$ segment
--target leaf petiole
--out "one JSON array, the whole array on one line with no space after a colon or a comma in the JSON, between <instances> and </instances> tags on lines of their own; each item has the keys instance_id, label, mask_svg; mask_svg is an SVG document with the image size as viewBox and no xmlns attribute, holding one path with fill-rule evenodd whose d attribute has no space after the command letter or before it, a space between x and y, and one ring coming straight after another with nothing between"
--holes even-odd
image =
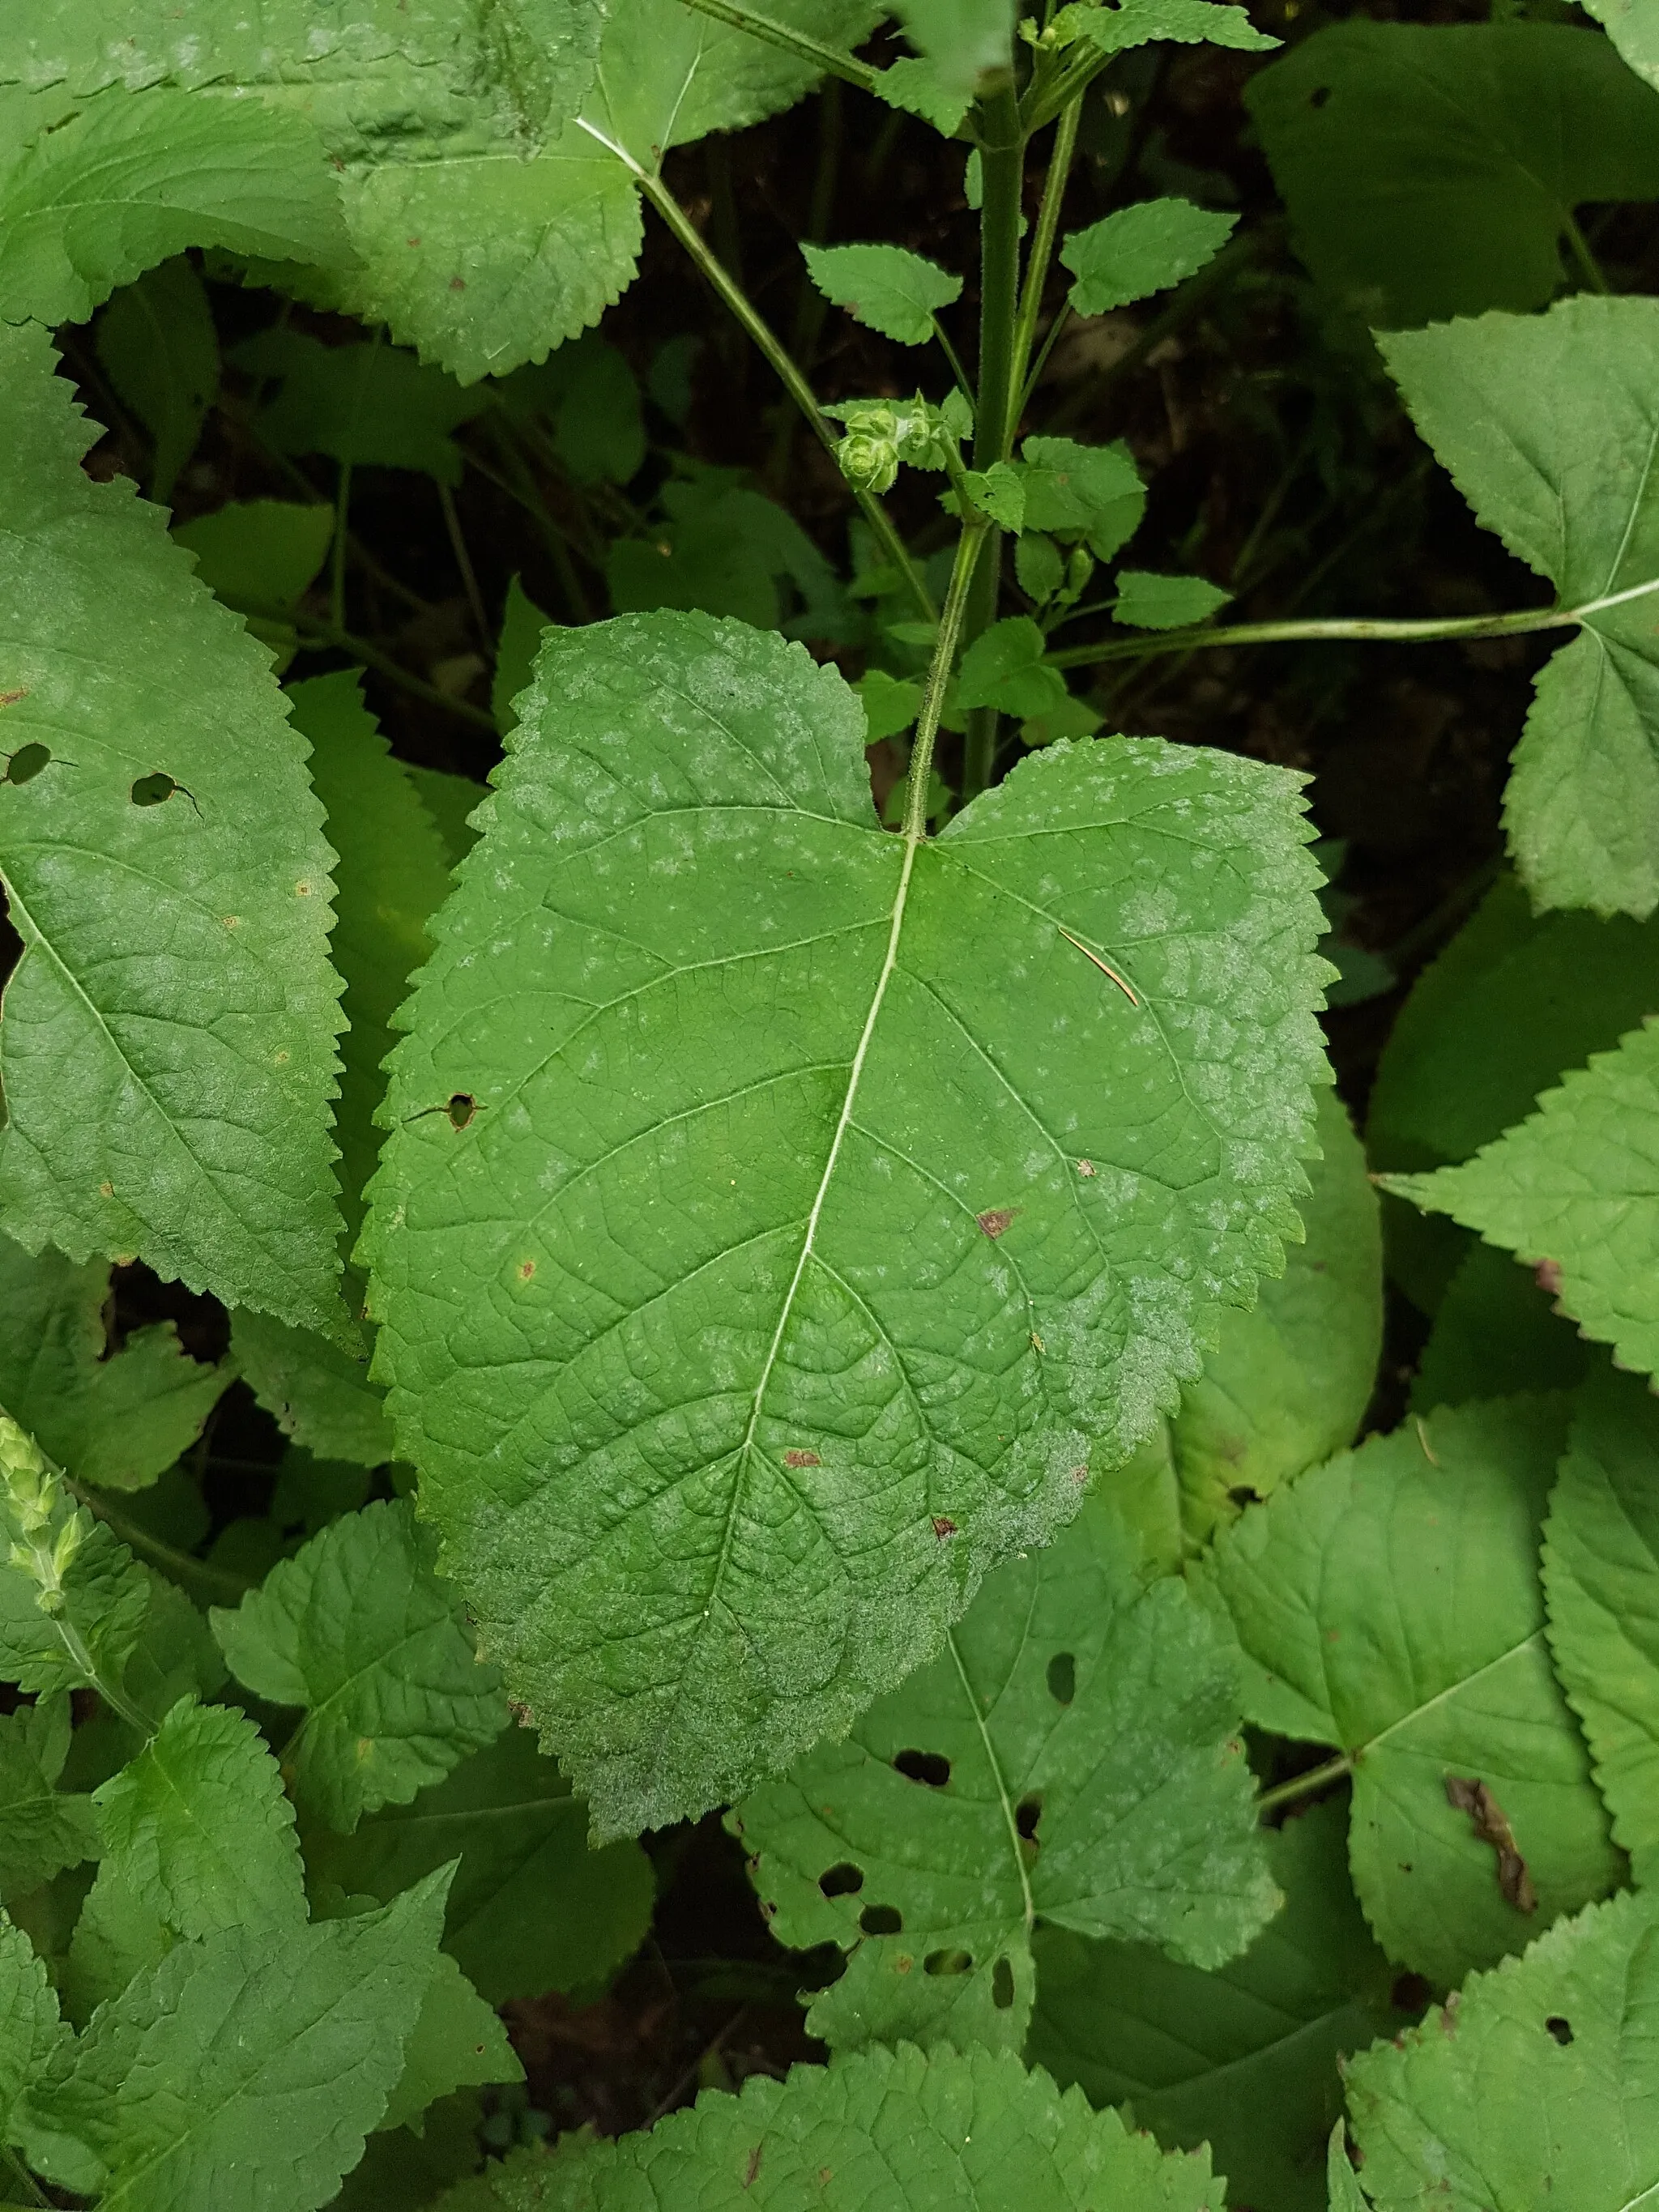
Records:
<instances>
[{"instance_id":1,"label":"leaf petiole","mask_svg":"<svg viewBox=\"0 0 1659 2212\"><path fill-rule=\"evenodd\" d=\"M778 22L754 9L733 4L733 0L684 0L696 12L764 41L811 64L816 70L830 74L866 91L879 94L879 81L883 72L843 52L823 43L795 27Z\"/></svg>"},{"instance_id":2,"label":"leaf petiole","mask_svg":"<svg viewBox=\"0 0 1659 2212\"><path fill-rule=\"evenodd\" d=\"M1340 1753L1317 1766L1259 1794L1256 1800L1258 1814L1264 1814L1284 1804L1291 1803L1352 1773L1354 1759L1349 1753Z\"/></svg>"},{"instance_id":3,"label":"leaf petiole","mask_svg":"<svg viewBox=\"0 0 1659 2212\"><path fill-rule=\"evenodd\" d=\"M963 630L969 598L979 556L991 529L988 519L975 511L967 517L958 544L930 665L913 745L902 835L914 842L926 836L928 783L940 714Z\"/></svg>"}]
</instances>

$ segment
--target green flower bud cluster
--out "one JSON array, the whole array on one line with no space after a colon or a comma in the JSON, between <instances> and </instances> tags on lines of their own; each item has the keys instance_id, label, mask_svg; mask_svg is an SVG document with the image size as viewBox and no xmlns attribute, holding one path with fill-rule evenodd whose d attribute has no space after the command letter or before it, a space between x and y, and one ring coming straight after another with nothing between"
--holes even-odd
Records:
<instances>
[{"instance_id":1,"label":"green flower bud cluster","mask_svg":"<svg viewBox=\"0 0 1659 2212\"><path fill-rule=\"evenodd\" d=\"M854 489L879 495L892 488L902 464L935 471L945 465L940 441L952 434L939 410L919 398L911 403L872 399L847 402L824 411L840 417L847 432L835 450L843 474Z\"/></svg>"},{"instance_id":2,"label":"green flower bud cluster","mask_svg":"<svg viewBox=\"0 0 1659 2212\"><path fill-rule=\"evenodd\" d=\"M0 1413L0 1504L14 1533L7 1562L36 1583L40 1611L50 1616L63 1610L64 1580L82 1546L84 1522L79 1510L71 1509L66 1518L61 1518L67 1500L59 1476L30 1437L10 1418Z\"/></svg>"}]
</instances>

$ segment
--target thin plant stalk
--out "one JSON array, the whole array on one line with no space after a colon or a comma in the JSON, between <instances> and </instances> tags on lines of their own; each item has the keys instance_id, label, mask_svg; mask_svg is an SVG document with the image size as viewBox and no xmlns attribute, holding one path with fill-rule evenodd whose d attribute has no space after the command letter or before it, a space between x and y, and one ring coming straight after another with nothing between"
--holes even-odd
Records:
<instances>
[{"instance_id":1,"label":"thin plant stalk","mask_svg":"<svg viewBox=\"0 0 1659 2212\"><path fill-rule=\"evenodd\" d=\"M912 842L926 836L928 786L941 710L963 627L975 571L991 527L984 517L974 513L966 520L958 544L933 649L912 750L902 835Z\"/></svg>"}]
</instances>

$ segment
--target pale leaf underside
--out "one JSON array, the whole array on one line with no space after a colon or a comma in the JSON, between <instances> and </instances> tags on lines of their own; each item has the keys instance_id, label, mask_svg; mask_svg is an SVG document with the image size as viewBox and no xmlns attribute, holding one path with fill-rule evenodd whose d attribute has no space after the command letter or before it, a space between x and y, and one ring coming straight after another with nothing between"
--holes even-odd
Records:
<instances>
[{"instance_id":1,"label":"pale leaf underside","mask_svg":"<svg viewBox=\"0 0 1659 2212\"><path fill-rule=\"evenodd\" d=\"M935 1650L988 1565L1071 1517L1093 1436L1121 1457L1198 1364L1205 1309L1247 1297L1292 1224L1316 1055L1315 928L1294 789L1277 772L1149 740L1053 748L919 848L875 826L855 696L794 647L706 617L659 614L548 639L477 848L434 931L441 946L407 1009L367 1242L392 1409L482 1634L611 1831L659 1823L740 1791L839 1725Z\"/></svg>"}]
</instances>

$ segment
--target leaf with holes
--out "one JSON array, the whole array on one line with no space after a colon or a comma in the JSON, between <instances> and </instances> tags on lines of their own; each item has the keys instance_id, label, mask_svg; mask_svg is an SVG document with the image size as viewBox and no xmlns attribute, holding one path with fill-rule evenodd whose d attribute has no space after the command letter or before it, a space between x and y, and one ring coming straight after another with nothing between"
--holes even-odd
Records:
<instances>
[{"instance_id":1,"label":"leaf with holes","mask_svg":"<svg viewBox=\"0 0 1659 2212\"><path fill-rule=\"evenodd\" d=\"M1659 1453L1659 1402L1638 1377L1604 1374L1580 1401L1547 1523L1544 1571L1553 1652L1568 1698L1583 1722L1601 1792L1612 1811L1614 1838L1630 1856L1635 1881L1650 1885L1659 1870L1659 1526L1653 1476Z\"/></svg>"},{"instance_id":2,"label":"leaf with holes","mask_svg":"<svg viewBox=\"0 0 1659 2212\"><path fill-rule=\"evenodd\" d=\"M0 782L0 872L24 954L6 986L0 1052L8 1120L0 1139L0 1200L9 1233L32 1251L50 1241L77 1262L98 1253L142 1257L161 1274L326 1334L350 1334L336 1285L337 1219L328 1127L339 985L327 961L330 850L264 653L190 574L188 559L168 544L161 510L140 505L128 485L90 482L78 465L94 433L77 416L44 332L0 327L0 484L9 523L0 562L9 624L0 668L8 744L48 747L50 763L22 786ZM155 777L167 788L142 803Z\"/></svg>"},{"instance_id":3,"label":"leaf with holes","mask_svg":"<svg viewBox=\"0 0 1659 2212\"><path fill-rule=\"evenodd\" d=\"M1559 591L1562 626L1580 633L1545 665L1514 761L1504 811L1510 846L1535 907L1579 907L1647 918L1659 904L1659 487L1653 467L1659 432L1654 393L1659 367L1659 301L1585 296L1560 301L1542 317L1492 316L1379 341L1416 423L1485 526Z\"/></svg>"},{"instance_id":4,"label":"leaf with holes","mask_svg":"<svg viewBox=\"0 0 1659 2212\"><path fill-rule=\"evenodd\" d=\"M1075 278L1066 297L1079 315L1095 316L1138 301L1182 281L1207 264L1228 240L1239 219L1235 215L1209 212L1182 198L1169 198L1132 204L1064 239L1059 257Z\"/></svg>"},{"instance_id":5,"label":"leaf with holes","mask_svg":"<svg viewBox=\"0 0 1659 2212\"><path fill-rule=\"evenodd\" d=\"M798 2065L783 2081L751 2077L738 2096L708 2091L693 2106L617 2142L568 2136L550 2159L524 2153L441 2200L439 2212L634 2212L696 2203L721 2212L789 2212L809 2203L818 2212L1059 2212L1109 2206L1112 2212L1222 2212L1225 2195L1205 2154L1168 2157L1113 2112L1091 2113L1079 2093L1061 2095L1042 2073L1028 2073L1012 2052L925 2053L913 2047L857 2054L824 2069Z\"/></svg>"},{"instance_id":6,"label":"leaf with holes","mask_svg":"<svg viewBox=\"0 0 1659 2212\"><path fill-rule=\"evenodd\" d=\"M589 1796L602 1834L657 1826L751 1788L937 1651L987 1568L1072 1517L1091 1437L1122 1456L1196 1364L1212 1303L1245 1302L1292 1224L1317 1054L1316 908L1293 783L1252 763L1142 739L1054 746L920 845L876 826L856 697L797 647L699 615L653 615L548 636L494 796L407 1011L366 1241L392 1416L488 1649Z\"/></svg>"},{"instance_id":7,"label":"leaf with holes","mask_svg":"<svg viewBox=\"0 0 1659 2212\"><path fill-rule=\"evenodd\" d=\"M0 1406L36 1437L48 1455L78 1480L110 1488L132 1490L149 1486L191 1446L235 1373L231 1363L201 1364L184 1352L172 1322L149 1324L133 1331L118 1351L108 1352L105 1312L112 1294L110 1267L99 1260L76 1266L49 1246L33 1258L8 1237L0 1237Z\"/></svg>"},{"instance_id":8,"label":"leaf with holes","mask_svg":"<svg viewBox=\"0 0 1659 2212\"><path fill-rule=\"evenodd\" d=\"M527 1730L514 1726L409 1802L367 1815L349 1838L317 1833L307 1838L308 1863L325 1879L386 1900L459 1854L459 1862L450 1892L446 1944L478 1990L492 2002L599 1988L642 1941L650 1921L653 1889L651 1863L632 1839L592 1850L586 1844L587 1810Z\"/></svg>"},{"instance_id":9,"label":"leaf with holes","mask_svg":"<svg viewBox=\"0 0 1659 2212\"><path fill-rule=\"evenodd\" d=\"M1575 2212L1632 2212L1659 2195L1659 2108L1651 2094L1653 2019L1659 1999L1659 1897L1626 1894L1553 1927L1521 1956L1470 1978L1458 1995L1394 2044L1382 2043L1349 2062L1348 2094L1364 2196L1378 2212L1408 2212L1433 2204L1437 2212L1530 2212L1542 2203L1571 2203Z\"/></svg>"},{"instance_id":10,"label":"leaf with holes","mask_svg":"<svg viewBox=\"0 0 1659 2212\"><path fill-rule=\"evenodd\" d=\"M1369 325L1395 330L1494 308L1521 312L1545 306L1563 283L1563 246L1583 203L1659 198L1659 144L1650 91L1626 70L1606 40L1562 22L1401 23L1360 17L1321 29L1255 78L1245 97L1291 217L1294 243L1323 287Z\"/></svg>"},{"instance_id":11,"label":"leaf with holes","mask_svg":"<svg viewBox=\"0 0 1659 2212\"><path fill-rule=\"evenodd\" d=\"M1561 1401L1524 1398L1439 1411L1314 1470L1224 1533L1195 1577L1198 1591L1230 1614L1249 1662L1244 1712L1259 1725L1298 1740L1339 1746L1354 1766L1351 1856L1356 1890L1388 1954L1443 1984L1516 1948L1536 1923L1605 1893L1620 1872L1580 1734L1550 1668L1537 1565L1539 1532L1565 1422Z\"/></svg>"},{"instance_id":12,"label":"leaf with holes","mask_svg":"<svg viewBox=\"0 0 1659 2212\"><path fill-rule=\"evenodd\" d=\"M1300 1813L1267 1838L1270 1864L1286 1899L1282 1911L1237 1961L1207 1973L1129 1942L1091 1941L1061 1928L1039 1928L1036 1941L1038 1997L1027 2055L1063 2085L1078 2082L1097 2106L1126 2105L1167 2148L1208 2144L1237 2202L1283 2212L1325 2212L1325 2147L1342 2106L1341 2057L1403 2027L1413 2015L1392 1999L1397 1977L1365 1928L1346 1870L1346 1807L1332 1801Z\"/></svg>"},{"instance_id":13,"label":"leaf with holes","mask_svg":"<svg viewBox=\"0 0 1659 2212\"><path fill-rule=\"evenodd\" d=\"M276 1568L234 1612L214 1608L211 1623L234 1674L260 1697L306 1712L284 1755L299 1801L331 1826L349 1834L363 1813L410 1798L498 1733L507 1717L492 1669L478 1663L459 1619L457 1598L432 1571L433 1540L405 1502L377 1503L338 1520Z\"/></svg>"},{"instance_id":14,"label":"leaf with holes","mask_svg":"<svg viewBox=\"0 0 1659 2212\"><path fill-rule=\"evenodd\" d=\"M189 246L219 246L278 261L338 260L348 252L338 191L317 135L302 116L228 100L198 100L167 88L137 94L113 86L64 114L61 99L4 102L9 147L0 164L0 294L7 321L82 322L116 289Z\"/></svg>"},{"instance_id":15,"label":"leaf with holes","mask_svg":"<svg viewBox=\"0 0 1659 2212\"><path fill-rule=\"evenodd\" d=\"M1218 1966L1245 1948L1281 1902L1267 1869L1251 1777L1241 1754L1234 1656L1177 1579L1145 1583L1136 1543L1109 1510L1092 1498L1058 1544L990 1576L941 1656L871 1707L844 1741L823 1747L743 1802L732 1816L775 1936L796 1949L832 1941L854 1951L846 1978L818 1998L808 2029L832 2045L961 2039L963 2022L977 2015L978 2040L1022 2047L1032 1997L1031 1934L1036 1922L1158 1946L1194 1966Z\"/></svg>"}]
</instances>

